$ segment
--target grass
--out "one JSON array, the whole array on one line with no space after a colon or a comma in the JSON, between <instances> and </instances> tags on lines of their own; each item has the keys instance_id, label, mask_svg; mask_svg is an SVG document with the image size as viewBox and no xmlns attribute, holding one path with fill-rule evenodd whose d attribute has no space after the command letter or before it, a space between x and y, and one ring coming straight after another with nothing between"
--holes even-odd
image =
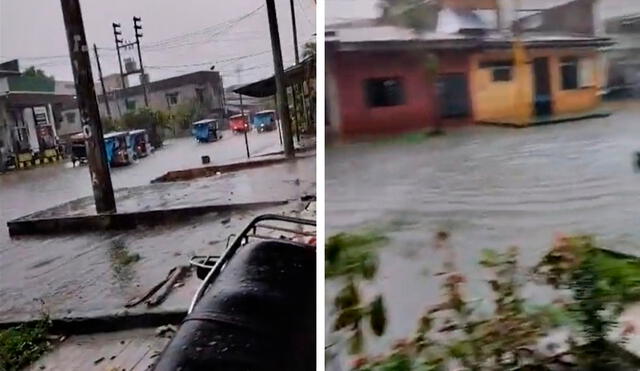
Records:
<instances>
[{"instance_id":1,"label":"grass","mask_svg":"<svg viewBox=\"0 0 640 371\"><path fill-rule=\"evenodd\" d=\"M22 369L36 361L51 348L47 337L50 326L50 321L46 319L31 325L22 325L4 330L0 331L0 370L7 371L17 371Z\"/></svg>"}]
</instances>

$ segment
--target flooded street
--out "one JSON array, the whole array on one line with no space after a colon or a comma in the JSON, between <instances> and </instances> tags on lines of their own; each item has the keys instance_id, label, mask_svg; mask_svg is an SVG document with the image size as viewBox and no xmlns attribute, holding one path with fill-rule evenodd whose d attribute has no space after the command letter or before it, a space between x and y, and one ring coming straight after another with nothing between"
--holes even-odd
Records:
<instances>
[{"instance_id":1,"label":"flooded street","mask_svg":"<svg viewBox=\"0 0 640 371\"><path fill-rule=\"evenodd\" d=\"M224 249L228 235L237 232L257 214L272 212L291 212L300 207L295 202L282 206L224 214L214 213L182 223L127 231L100 232L51 237L24 237L9 239L5 222L22 215L91 194L87 167L71 168L63 164L0 175L0 320L7 321L31 318L45 311L53 317L72 315L95 315L120 311L128 300L140 295L165 277L171 267L188 264L189 257L198 254L218 254ZM150 180L168 171L188 167L200 166L200 155L211 155L213 165L245 160L244 137L228 135L220 142L201 146L186 138L168 142L165 148L129 167L112 170L115 188L148 186L131 190L129 203L139 198L157 206L175 207L195 204L248 202L279 199L296 199L302 195L315 193L315 157L277 165L195 180L187 183L148 184ZM265 134L251 134L249 141L254 154L278 151L280 147L277 132ZM158 310L185 309L192 292L174 294ZM139 257L139 261L122 265L121 255ZM187 283L187 290L196 289L192 283Z\"/></svg>"},{"instance_id":2,"label":"flooded street","mask_svg":"<svg viewBox=\"0 0 640 371\"><path fill-rule=\"evenodd\" d=\"M640 254L640 174L634 171L635 152L640 150L640 106L636 103L620 103L610 107L615 114L607 118L523 129L514 129L478 126L451 130L445 136L426 139L421 141L402 139L337 146L326 150L326 220L327 236L343 231L378 229L389 235L391 242L380 251L382 262L378 279L370 290L384 292L390 313L389 329L384 337L373 346L373 351L386 349L393 339L410 334L415 328L417 318L427 304L434 304L440 299L439 280L432 277L442 268L442 255L433 249L433 237L438 230L449 231L457 259L457 268L469 277L469 295L476 298L483 295L483 273L476 265L481 250L487 248L502 249L512 246L520 247L524 265L533 265L550 246L556 234L593 233L605 247ZM529 290L534 299L547 300L548 293Z\"/></svg>"},{"instance_id":3,"label":"flooded street","mask_svg":"<svg viewBox=\"0 0 640 371\"><path fill-rule=\"evenodd\" d=\"M78 198L92 194L88 168L84 166L73 168L69 161L63 163L0 175L0 223L3 227L8 220ZM246 151L244 141L244 136L225 131L222 141L198 145L192 138L183 138L167 140L164 147L153 154L130 166L111 169L111 175L114 189L144 185L148 185L151 180L169 171L203 166L200 157L208 154L211 158L211 164L222 164L246 160ZM261 134L251 132L248 137L251 154L256 155L281 150L277 131ZM0 247L6 239L6 228L0 228Z\"/></svg>"}]
</instances>

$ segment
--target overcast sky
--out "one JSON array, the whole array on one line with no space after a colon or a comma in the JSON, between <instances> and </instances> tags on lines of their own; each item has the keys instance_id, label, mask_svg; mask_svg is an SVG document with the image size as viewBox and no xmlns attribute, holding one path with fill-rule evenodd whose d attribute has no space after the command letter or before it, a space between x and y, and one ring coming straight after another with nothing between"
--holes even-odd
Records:
<instances>
[{"instance_id":1,"label":"overcast sky","mask_svg":"<svg viewBox=\"0 0 640 371\"><path fill-rule=\"evenodd\" d=\"M273 67L267 18L264 0L219 1L215 0L108 0L80 0L87 37L90 44L96 43L100 49L102 69L105 75L119 71L115 52L112 21L121 22L124 39L134 40L132 16L142 16L143 32L143 61L152 81L201 69L207 69L213 64L223 73L225 85L238 84L237 68L241 66L240 81L245 82L272 75ZM0 61L19 58L22 69L34 64L60 80L72 80L67 44L61 8L59 0L0 0ZM294 63L293 42L289 1L277 0L276 4L285 67ZM294 0L299 44L311 40L315 32L315 4L313 0ZM254 14L242 20L237 20L259 8ZM131 82L137 84L137 77L131 76Z\"/></svg>"}]
</instances>

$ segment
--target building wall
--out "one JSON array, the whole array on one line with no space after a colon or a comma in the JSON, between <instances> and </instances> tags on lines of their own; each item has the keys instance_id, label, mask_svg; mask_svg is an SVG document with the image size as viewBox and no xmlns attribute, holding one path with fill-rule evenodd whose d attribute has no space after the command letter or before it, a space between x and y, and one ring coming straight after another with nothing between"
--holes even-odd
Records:
<instances>
[{"instance_id":1,"label":"building wall","mask_svg":"<svg viewBox=\"0 0 640 371\"><path fill-rule=\"evenodd\" d=\"M553 114L564 114L590 110L596 108L600 102L598 92L604 80L602 69L598 67L600 62L598 54L592 50L576 50L542 49L527 51L528 58L549 57L550 88L553 102ZM507 82L493 82L490 68L480 68L480 62L512 58L512 53L507 51L479 53L473 56L471 64L472 76L471 80L474 117L475 121L482 121L495 119L514 118L519 106L523 111L533 115L534 89L534 80L532 64L528 63L521 67L522 72L518 73L514 68L512 74L512 80ZM590 59L593 63L593 86L569 90L562 90L561 69L561 58L570 56L578 57L582 59Z\"/></svg>"},{"instance_id":2,"label":"building wall","mask_svg":"<svg viewBox=\"0 0 640 371\"><path fill-rule=\"evenodd\" d=\"M156 110L163 110L168 111L174 109L181 104L187 102L197 99L196 89L204 89L204 96L205 106L211 111L223 108L222 95L217 93L219 89L215 89L209 84L186 84L186 85L164 90L152 91L148 93L149 106ZM115 97L111 95L109 101L111 112L115 119L128 112L125 100L120 91L115 91ZM128 95L126 100L135 102L135 109L145 107L144 94ZM169 104L167 98L167 94L174 94L177 93L178 97L177 104ZM106 106L104 102L99 103L101 115L106 116Z\"/></svg>"},{"instance_id":3,"label":"building wall","mask_svg":"<svg viewBox=\"0 0 640 371\"><path fill-rule=\"evenodd\" d=\"M512 81L492 82L492 69L479 67L482 62L487 62L513 59L512 52L501 51L499 52L487 52L476 54L471 57L471 76L470 80L472 105L475 121L481 121L502 118L512 118L518 111L532 112L533 106L533 90L532 69L530 64L521 67L520 71L512 70Z\"/></svg>"},{"instance_id":4,"label":"building wall","mask_svg":"<svg viewBox=\"0 0 640 371\"><path fill-rule=\"evenodd\" d=\"M594 52L578 51L566 51L555 51L550 58L550 63L553 100L553 109L555 114L564 114L591 110L596 108L602 102L598 93L603 83L604 79L601 69L597 68L599 61L598 55ZM575 56L593 61L594 65L593 77L593 86L570 90L562 90L561 81L561 69L560 64L561 58L566 56Z\"/></svg>"},{"instance_id":5,"label":"building wall","mask_svg":"<svg viewBox=\"0 0 640 371\"><path fill-rule=\"evenodd\" d=\"M421 58L416 55L395 53L373 53L351 52L336 54L331 62L336 82L337 92L336 102L339 106L339 116L340 134L344 136L371 134L391 133L421 129L433 124L436 116L435 98L436 94L434 84L428 81L426 68ZM368 107L364 87L365 81L372 78L400 78L403 84L405 101L402 105L387 107Z\"/></svg>"}]
</instances>

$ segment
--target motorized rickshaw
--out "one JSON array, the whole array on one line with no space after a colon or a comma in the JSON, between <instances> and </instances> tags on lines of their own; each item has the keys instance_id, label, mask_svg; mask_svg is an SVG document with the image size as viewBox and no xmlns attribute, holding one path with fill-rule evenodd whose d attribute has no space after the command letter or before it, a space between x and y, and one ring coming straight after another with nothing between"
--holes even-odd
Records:
<instances>
[{"instance_id":1,"label":"motorized rickshaw","mask_svg":"<svg viewBox=\"0 0 640 371\"><path fill-rule=\"evenodd\" d=\"M79 133L72 135L69 139L70 146L71 152L71 160L74 167L78 164L83 164L87 163L87 156L86 141L84 133Z\"/></svg>"},{"instance_id":2,"label":"motorized rickshaw","mask_svg":"<svg viewBox=\"0 0 640 371\"><path fill-rule=\"evenodd\" d=\"M104 135L104 140L108 163L112 166L122 166L129 165L133 159L133 155L130 150L130 139L127 132L112 132Z\"/></svg>"},{"instance_id":3,"label":"motorized rickshaw","mask_svg":"<svg viewBox=\"0 0 640 371\"><path fill-rule=\"evenodd\" d=\"M255 129L259 132L271 131L277 129L277 120L276 111L272 110L265 110L256 113L253 118L253 125Z\"/></svg>"},{"instance_id":4,"label":"motorized rickshaw","mask_svg":"<svg viewBox=\"0 0 640 371\"><path fill-rule=\"evenodd\" d=\"M151 152L152 149L150 145L149 136L145 129L138 129L136 130L129 131L129 144L130 146L129 151L133 154L134 160L148 156Z\"/></svg>"},{"instance_id":5,"label":"motorized rickshaw","mask_svg":"<svg viewBox=\"0 0 640 371\"><path fill-rule=\"evenodd\" d=\"M201 143L205 143L217 141L222 136L219 136L217 125L217 121L213 119L206 119L192 123L192 134L197 142Z\"/></svg>"},{"instance_id":6,"label":"motorized rickshaw","mask_svg":"<svg viewBox=\"0 0 640 371\"><path fill-rule=\"evenodd\" d=\"M251 125L249 125L249 119L247 115L237 114L239 115L234 115L229 118L230 127L234 134L247 132L251 130Z\"/></svg>"},{"instance_id":7,"label":"motorized rickshaw","mask_svg":"<svg viewBox=\"0 0 640 371\"><path fill-rule=\"evenodd\" d=\"M315 312L316 295L315 284L315 221L277 215L263 215L254 219L235 239L220 256L193 257L190 262L197 267L196 275L203 280L193 299L187 315L171 341L161 354L154 368L157 371L185 371L208 370L242 371L251 370L282 371L306 371L315 369L315 341L316 337Z\"/></svg>"}]
</instances>

